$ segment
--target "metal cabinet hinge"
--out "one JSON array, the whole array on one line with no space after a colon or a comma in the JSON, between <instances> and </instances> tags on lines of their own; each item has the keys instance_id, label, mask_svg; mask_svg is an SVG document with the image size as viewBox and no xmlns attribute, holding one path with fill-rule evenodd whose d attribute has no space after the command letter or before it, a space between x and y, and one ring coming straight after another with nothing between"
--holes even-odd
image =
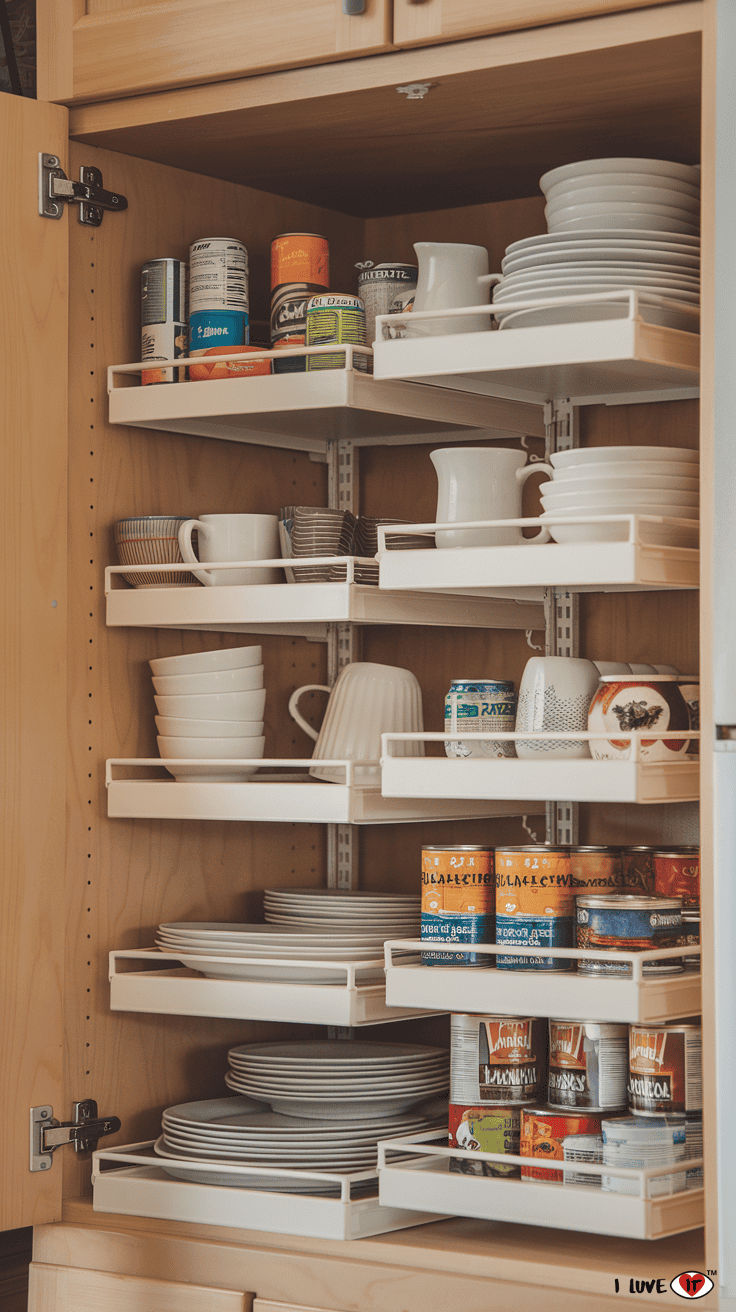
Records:
<instances>
[{"instance_id":1,"label":"metal cabinet hinge","mask_svg":"<svg viewBox=\"0 0 736 1312\"><path fill-rule=\"evenodd\" d=\"M100 1137L115 1133L121 1129L121 1122L116 1116L98 1117L97 1102L91 1099L73 1102L74 1121L60 1123L53 1115L53 1109L47 1105L30 1108L30 1168L32 1172L51 1169L53 1152L60 1146L71 1143L78 1154L95 1150Z\"/></svg>"},{"instance_id":2,"label":"metal cabinet hinge","mask_svg":"<svg viewBox=\"0 0 736 1312\"><path fill-rule=\"evenodd\" d=\"M95 167L81 166L79 183L69 180L61 167L58 156L46 153L39 153L38 186L39 215L60 220L66 203L79 205L79 222L85 225L97 227L101 226L104 210L123 211L128 207L127 198L120 194L107 191L102 187L103 178L100 170Z\"/></svg>"}]
</instances>

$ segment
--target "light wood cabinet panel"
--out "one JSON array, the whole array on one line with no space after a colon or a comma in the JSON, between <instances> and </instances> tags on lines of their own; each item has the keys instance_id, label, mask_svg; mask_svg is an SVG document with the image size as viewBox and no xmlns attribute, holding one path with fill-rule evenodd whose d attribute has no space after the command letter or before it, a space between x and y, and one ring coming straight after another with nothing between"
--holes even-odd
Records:
<instances>
[{"instance_id":1,"label":"light wood cabinet panel","mask_svg":"<svg viewBox=\"0 0 736 1312\"><path fill-rule=\"evenodd\" d=\"M408 46L476 37L491 33L569 21L578 18L648 7L653 4L664 4L669 0L394 0L394 45Z\"/></svg>"},{"instance_id":2,"label":"light wood cabinet panel","mask_svg":"<svg viewBox=\"0 0 736 1312\"><path fill-rule=\"evenodd\" d=\"M363 14L347 16L340 0L281 0L277 6L267 0L170 0L161 3L142 3L134 0L42 0L38 7L39 41L39 96L54 100L102 100L163 88L214 82L279 68L322 63L385 50L390 46L390 0L366 0Z\"/></svg>"},{"instance_id":3,"label":"light wood cabinet panel","mask_svg":"<svg viewBox=\"0 0 736 1312\"><path fill-rule=\"evenodd\" d=\"M210 1287L58 1266L33 1263L30 1269L28 1311L33 1312L249 1312L253 1305L252 1295Z\"/></svg>"}]
</instances>

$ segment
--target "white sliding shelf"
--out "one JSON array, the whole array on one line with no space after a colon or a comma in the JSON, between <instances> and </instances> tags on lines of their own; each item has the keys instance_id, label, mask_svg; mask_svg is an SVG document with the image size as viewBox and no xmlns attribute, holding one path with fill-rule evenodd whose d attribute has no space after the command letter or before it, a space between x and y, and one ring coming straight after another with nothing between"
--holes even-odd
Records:
<instances>
[{"instance_id":1,"label":"white sliding shelf","mask_svg":"<svg viewBox=\"0 0 736 1312\"><path fill-rule=\"evenodd\" d=\"M318 971L333 970L345 976L336 984L209 978L188 968L185 958L155 949L111 951L109 959L110 1010L353 1027L381 1024L426 1014L427 1007L388 1007L385 982L364 984L356 980L356 964L300 962L298 966ZM361 964L360 971L383 966L382 961ZM435 1011L442 1013L448 1009L443 1002Z\"/></svg>"},{"instance_id":2,"label":"white sliding shelf","mask_svg":"<svg viewBox=\"0 0 736 1312\"><path fill-rule=\"evenodd\" d=\"M560 1171L563 1163L438 1146L436 1133L379 1143L379 1196L382 1205L396 1208L420 1206L448 1214L636 1239L656 1239L701 1227L704 1223L704 1191L698 1188L654 1198L646 1197L654 1178L702 1166L703 1158L693 1158L676 1165L639 1170L571 1162L566 1169L592 1177L606 1175L633 1180L638 1192L630 1194L608 1192L599 1187L534 1179L525 1180L451 1173L450 1160L504 1163Z\"/></svg>"},{"instance_id":3,"label":"white sliding shelf","mask_svg":"<svg viewBox=\"0 0 736 1312\"><path fill-rule=\"evenodd\" d=\"M433 592L495 596L505 586L514 596L533 586L597 592L680 589L696 589L699 584L699 552L696 545L672 547L650 541L664 523L675 532L678 526L697 543L697 530L691 521L670 520L634 514L622 514L606 516L590 516L589 524L620 523L622 542L555 543L447 548L400 552L385 549L391 542L391 527L379 527L380 589L389 592L410 585L413 593ZM541 527L543 521L537 518L496 521L475 521L459 524L413 524L411 532L432 533L442 529L477 528ZM582 520L558 515L555 522L580 525Z\"/></svg>"},{"instance_id":4,"label":"white sliding shelf","mask_svg":"<svg viewBox=\"0 0 736 1312\"><path fill-rule=\"evenodd\" d=\"M428 1011L466 1012L472 997L472 1010L480 1014L541 1015L584 1021L659 1024L701 1014L701 978L699 970L666 977L644 976L641 971L645 962L688 954L700 955L699 947L625 953L569 948L531 948L508 944L472 945L472 951L489 957L489 967L497 955L552 957L559 960L610 959L616 964L631 963L630 977L594 976L561 971L482 968L464 966L404 964L394 958L394 952L408 948L463 953L469 950L468 944L429 943L418 940L390 940L385 945L386 977L386 1000L388 1005L426 1007Z\"/></svg>"},{"instance_id":5,"label":"white sliding shelf","mask_svg":"<svg viewBox=\"0 0 736 1312\"><path fill-rule=\"evenodd\" d=\"M684 755L671 762L640 760L636 742L658 738L699 739L698 731L646 731L642 733L617 732L616 738L633 740L632 759L606 761L589 758L546 759L488 758L409 757L393 755L394 745L416 742L466 741L477 747L485 741L521 741L600 740L602 734L579 731L567 734L542 732L518 733L423 733L382 735L382 789L384 798L429 799L495 799L518 800L531 797L547 801L614 802L656 803L694 801L699 798L699 757Z\"/></svg>"},{"instance_id":6,"label":"white sliding shelf","mask_svg":"<svg viewBox=\"0 0 736 1312\"><path fill-rule=\"evenodd\" d=\"M646 399L647 392L655 399L696 396L699 383L699 334L647 324L639 316L639 298L635 288L612 292L547 301L504 303L503 309L525 310L606 300L628 303L628 317L546 326L512 328L496 332L474 332L383 340L383 329L403 321L417 328L425 320L457 318L494 312L489 305L462 308L377 318L374 351L374 373L377 380L417 379L437 386L544 405L550 398L567 398L574 404Z\"/></svg>"},{"instance_id":7,"label":"white sliding shelf","mask_svg":"<svg viewBox=\"0 0 736 1312\"><path fill-rule=\"evenodd\" d=\"M353 762L340 761L320 762L345 768L347 783L341 784L318 781L296 771L308 771L314 760L265 759L261 764L268 770L275 767L288 771L282 775L259 772L246 782L177 782L173 778L151 779L148 775L151 767L164 768L160 757L146 758L111 758L105 763L109 818L155 818L181 820L192 819L292 823L375 824L542 814L544 806L509 801L453 799L442 801L394 799L382 796L380 787L355 786L352 782ZM138 771L139 778L119 778L117 771ZM232 769L232 760L222 764ZM252 766L252 761L244 761L244 767Z\"/></svg>"},{"instance_id":8,"label":"white sliding shelf","mask_svg":"<svg viewBox=\"0 0 736 1312\"><path fill-rule=\"evenodd\" d=\"M482 440L512 438L524 434L544 437L543 417L537 407L513 400L491 407L481 396L458 397L457 393L402 381L385 382L353 368L353 354L372 355L369 348L345 346L346 367L339 369L146 386L139 386L137 376L151 364L112 365L108 370L109 422L158 430L324 453L328 442L348 438L358 445L428 442L450 436L474 438L468 430L478 430ZM335 353L331 346L276 352L267 350L249 355L249 359L282 359L286 357ZM187 359L156 363L159 368L202 362ZM238 358L236 353L218 359Z\"/></svg>"},{"instance_id":9,"label":"white sliding shelf","mask_svg":"<svg viewBox=\"0 0 736 1312\"><path fill-rule=\"evenodd\" d=\"M263 1174L263 1167L240 1166L236 1164L178 1159L169 1163L203 1175L215 1169L221 1174L233 1177L233 1187L175 1179L161 1169L162 1158L154 1155L151 1141L94 1152L92 1165L93 1207L95 1211L257 1231L338 1240L354 1240L437 1220L421 1208L408 1209L379 1205L377 1189L366 1196L356 1195L356 1189L374 1182L377 1187L376 1170L352 1174L320 1173L269 1168L269 1174L291 1180L295 1193L277 1193L237 1186L248 1176ZM300 1182L326 1176L340 1191L340 1197L322 1197L298 1192Z\"/></svg>"},{"instance_id":10,"label":"white sliding shelf","mask_svg":"<svg viewBox=\"0 0 736 1312\"><path fill-rule=\"evenodd\" d=\"M243 632L294 633L325 641L328 624L338 622L380 625L470 626L479 628L540 629L544 627L543 588L533 585L512 593L506 588L498 588L492 601L486 588L480 596L454 596L443 592L411 591L382 592L378 586L354 583L354 559L316 558L321 565L341 564L348 574L345 581L254 585L135 588L125 583L121 576L141 573L188 572L188 566L116 566L105 569L107 625ZM252 562L216 562L207 568L240 569ZM292 563L281 560L255 562L257 567L289 568ZM424 555L422 551L387 555Z\"/></svg>"}]
</instances>

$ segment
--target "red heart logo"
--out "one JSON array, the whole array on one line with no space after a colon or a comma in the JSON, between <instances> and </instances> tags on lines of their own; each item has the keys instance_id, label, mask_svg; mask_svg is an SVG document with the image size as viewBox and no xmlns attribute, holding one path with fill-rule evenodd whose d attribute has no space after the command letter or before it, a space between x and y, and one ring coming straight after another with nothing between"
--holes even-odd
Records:
<instances>
[{"instance_id":1,"label":"red heart logo","mask_svg":"<svg viewBox=\"0 0 736 1312\"><path fill-rule=\"evenodd\" d=\"M679 1297L697 1299L706 1296L714 1287L713 1281L706 1275L701 1272L693 1271L682 1273L672 1281L670 1287Z\"/></svg>"}]
</instances>

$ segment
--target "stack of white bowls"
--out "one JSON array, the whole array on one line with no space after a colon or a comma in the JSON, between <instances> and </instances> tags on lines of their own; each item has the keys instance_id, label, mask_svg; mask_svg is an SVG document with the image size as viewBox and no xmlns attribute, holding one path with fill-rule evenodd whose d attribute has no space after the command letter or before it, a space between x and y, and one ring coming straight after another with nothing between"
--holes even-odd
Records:
<instances>
[{"instance_id":1,"label":"stack of white bowls","mask_svg":"<svg viewBox=\"0 0 736 1312\"><path fill-rule=\"evenodd\" d=\"M556 542L617 541L629 538L628 522L585 523L592 516L634 514L692 521L689 525L651 523L641 527L643 535L649 541L672 546L697 546L699 510L699 469L697 452L678 448L646 446L619 446L576 449L555 453L550 458L554 471L553 480L542 484L540 490L544 511L541 517ZM582 523L559 524L550 521L562 516Z\"/></svg>"},{"instance_id":2,"label":"stack of white bowls","mask_svg":"<svg viewBox=\"0 0 736 1312\"><path fill-rule=\"evenodd\" d=\"M547 199L548 233L512 243L502 262L503 279L494 290L494 304L498 304L501 328L514 328L627 316L628 303L602 301L533 310L503 310L504 303L562 299L577 295L592 296L634 288L639 292L642 317L649 322L686 331L697 331L699 299L699 250L700 169L674 162L632 158L614 158L583 161L563 166L544 174L539 184Z\"/></svg>"},{"instance_id":3,"label":"stack of white bowls","mask_svg":"<svg viewBox=\"0 0 736 1312\"><path fill-rule=\"evenodd\" d=\"M238 782L246 779L259 768L240 764L243 760L257 760L263 757L265 744L264 726L265 691L263 681L262 647L251 646L217 651L208 651L150 661L155 692L157 739L160 754L163 759L182 759L192 762L167 767L178 781Z\"/></svg>"}]
</instances>

